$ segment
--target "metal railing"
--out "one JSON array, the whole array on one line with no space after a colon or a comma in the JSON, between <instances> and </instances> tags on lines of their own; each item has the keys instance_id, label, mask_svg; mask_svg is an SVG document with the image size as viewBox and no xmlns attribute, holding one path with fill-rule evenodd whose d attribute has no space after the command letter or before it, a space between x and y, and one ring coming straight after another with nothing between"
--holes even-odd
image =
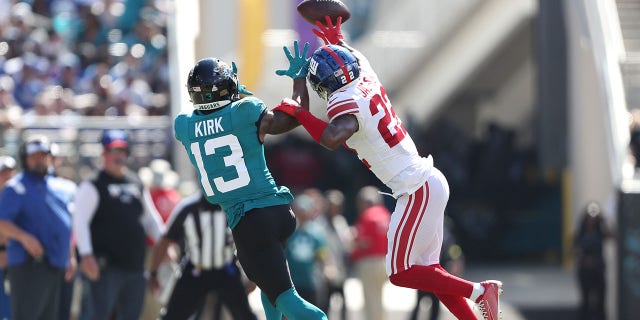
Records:
<instances>
[{"instance_id":1,"label":"metal railing","mask_svg":"<svg viewBox=\"0 0 640 320\"><path fill-rule=\"evenodd\" d=\"M45 116L26 119L21 123L19 128L2 128L2 137L0 153L17 157L20 144L24 139L32 135L44 135L58 145L57 160L58 173L76 182L86 178L98 166L102 152L101 137L104 129L123 129L129 133L130 154L129 165L131 169L136 170L146 165L153 159L162 158L170 161L172 157L174 139L171 124L170 116L112 117L59 116Z\"/></svg>"}]
</instances>

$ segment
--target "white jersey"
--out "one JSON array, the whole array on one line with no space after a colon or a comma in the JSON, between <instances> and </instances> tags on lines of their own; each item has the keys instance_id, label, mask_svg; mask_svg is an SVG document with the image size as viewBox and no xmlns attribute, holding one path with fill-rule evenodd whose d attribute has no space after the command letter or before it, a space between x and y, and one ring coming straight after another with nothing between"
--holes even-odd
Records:
<instances>
[{"instance_id":1,"label":"white jersey","mask_svg":"<svg viewBox=\"0 0 640 320\"><path fill-rule=\"evenodd\" d=\"M432 158L423 158L418 154L416 146L393 109L384 89L366 58L355 50L354 55L358 58L360 67L360 76L350 84L336 91L330 96L327 107L327 116L331 120L346 114L353 114L357 119L360 128L346 141L346 146L356 152L360 160L385 184L392 189L394 196L415 191L425 182L432 164Z\"/></svg>"}]
</instances>

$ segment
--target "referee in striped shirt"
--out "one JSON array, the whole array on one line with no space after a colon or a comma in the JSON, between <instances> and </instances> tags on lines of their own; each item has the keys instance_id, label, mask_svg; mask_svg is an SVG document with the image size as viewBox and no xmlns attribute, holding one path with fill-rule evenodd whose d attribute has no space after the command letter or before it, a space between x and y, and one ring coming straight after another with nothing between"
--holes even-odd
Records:
<instances>
[{"instance_id":1,"label":"referee in striped shirt","mask_svg":"<svg viewBox=\"0 0 640 320\"><path fill-rule=\"evenodd\" d=\"M154 247L149 270L149 284L152 290L159 290L159 283L157 277L157 270L171 244L176 244L180 246L182 255L179 268L172 277L178 277L173 285L169 279L169 286L174 286L167 304L161 312L160 319L186 319L193 315L203 303L206 296L209 292L218 292L218 300L225 305L234 319L239 320L252 320L257 319L250 307L242 277L234 256L234 247L232 235L227 226L225 214L218 205L211 204L203 197L201 193L197 193L181 201L174 209L168 222L166 232Z\"/></svg>"}]
</instances>

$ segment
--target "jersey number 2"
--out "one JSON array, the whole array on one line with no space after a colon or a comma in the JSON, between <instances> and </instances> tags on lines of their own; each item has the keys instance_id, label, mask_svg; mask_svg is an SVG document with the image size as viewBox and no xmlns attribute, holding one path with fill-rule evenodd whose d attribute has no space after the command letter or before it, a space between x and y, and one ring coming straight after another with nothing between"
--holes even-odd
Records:
<instances>
[{"instance_id":1,"label":"jersey number 2","mask_svg":"<svg viewBox=\"0 0 640 320\"><path fill-rule=\"evenodd\" d=\"M201 178L200 182L204 189L206 196L213 196L214 192L211 183L212 180L215 185L217 190L223 193L248 185L250 181L250 177L243 158L244 155L240 143L236 136L232 135L226 135L206 140L204 144L204 156L215 154L215 149L222 147L227 146L231 149L231 154L223 158L224 162L227 167L233 166L236 170L238 177L230 180L226 181L221 177L217 177L210 180L204 166L204 162L199 143L195 142L191 143L190 148L196 162L199 173Z\"/></svg>"},{"instance_id":2,"label":"jersey number 2","mask_svg":"<svg viewBox=\"0 0 640 320\"><path fill-rule=\"evenodd\" d=\"M380 87L380 93L373 96L370 101L370 111L374 118L378 119L378 129L384 140L389 145L390 149L403 140L407 132L398 118L390 104L385 91L383 87Z\"/></svg>"}]
</instances>

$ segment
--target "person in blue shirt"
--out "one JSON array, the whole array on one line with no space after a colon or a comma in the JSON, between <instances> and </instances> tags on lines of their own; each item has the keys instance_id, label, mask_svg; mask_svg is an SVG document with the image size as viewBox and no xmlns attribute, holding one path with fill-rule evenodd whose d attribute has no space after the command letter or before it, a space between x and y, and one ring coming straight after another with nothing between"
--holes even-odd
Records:
<instances>
[{"instance_id":1,"label":"person in blue shirt","mask_svg":"<svg viewBox=\"0 0 640 320\"><path fill-rule=\"evenodd\" d=\"M7 240L5 236L0 233L0 319L11 319L11 303L10 298L5 290L5 280L8 284L8 277L6 277L7 258L6 253L6 244ZM0 156L0 192L3 190L6 184L15 174L16 166L16 162L14 158L10 156Z\"/></svg>"},{"instance_id":2,"label":"person in blue shirt","mask_svg":"<svg viewBox=\"0 0 640 320\"><path fill-rule=\"evenodd\" d=\"M283 113L269 110L261 100L254 97L240 98L240 93L247 93L238 81L235 63L230 66L218 58L206 58L198 61L190 72L187 81L187 89L195 110L191 113L178 115L174 121L175 136L183 145L191 162L196 169L203 193L209 202L219 204L226 213L228 224L232 231L237 250L237 257L247 275L262 291L262 302L268 320L280 320L283 314L290 320L300 320L327 319L325 313L299 296L291 280L285 254L285 244L295 229L297 223L289 205L293 198L288 188L276 184L266 163L263 143L267 134L278 134L286 132L298 126L298 121ZM307 56L308 42L301 55L297 42L294 42L294 56L286 46L284 49L290 64L289 69L275 71L279 75L285 75L294 79L292 100L308 108L309 103L305 80L309 65Z\"/></svg>"},{"instance_id":3,"label":"person in blue shirt","mask_svg":"<svg viewBox=\"0 0 640 320\"><path fill-rule=\"evenodd\" d=\"M10 239L7 246L11 301L12 305L12 319L51 319L57 317L60 305L59 301L63 280L69 281L74 277L76 267L75 256L71 247L71 217L70 208L77 185L69 180L49 175L52 158L50 141L44 136L36 136L27 140L20 148L20 161L24 170L9 181L0 196L0 232Z\"/></svg>"}]
</instances>

